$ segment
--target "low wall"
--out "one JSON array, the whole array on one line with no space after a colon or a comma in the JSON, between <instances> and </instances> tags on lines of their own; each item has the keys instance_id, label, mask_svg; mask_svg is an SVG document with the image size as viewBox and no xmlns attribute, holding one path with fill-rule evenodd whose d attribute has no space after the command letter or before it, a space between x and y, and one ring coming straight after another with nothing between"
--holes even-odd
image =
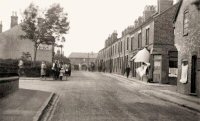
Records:
<instances>
[{"instance_id":1,"label":"low wall","mask_svg":"<svg viewBox=\"0 0 200 121\"><path fill-rule=\"evenodd\" d=\"M15 91L18 90L19 86L19 77L17 76L13 76L15 77L6 77L0 78L0 97L6 96L6 95Z\"/></svg>"}]
</instances>

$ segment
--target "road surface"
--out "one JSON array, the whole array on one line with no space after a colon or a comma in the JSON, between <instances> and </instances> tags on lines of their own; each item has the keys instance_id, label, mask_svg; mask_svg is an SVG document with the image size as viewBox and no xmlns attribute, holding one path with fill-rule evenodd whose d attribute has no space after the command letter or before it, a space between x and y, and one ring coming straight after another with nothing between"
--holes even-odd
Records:
<instances>
[{"instance_id":1,"label":"road surface","mask_svg":"<svg viewBox=\"0 0 200 121\"><path fill-rule=\"evenodd\" d=\"M55 93L59 96L59 100L50 120L53 121L200 121L200 117L198 113L189 110L181 107L177 105L160 100L149 96L142 93L142 90L150 90L153 88L163 88L161 87L149 86L139 83L129 83L124 79L111 78L102 73L93 72L80 72L72 72L72 76L66 81L50 81L28 80L20 80L20 88L32 89L57 92Z\"/></svg>"}]
</instances>

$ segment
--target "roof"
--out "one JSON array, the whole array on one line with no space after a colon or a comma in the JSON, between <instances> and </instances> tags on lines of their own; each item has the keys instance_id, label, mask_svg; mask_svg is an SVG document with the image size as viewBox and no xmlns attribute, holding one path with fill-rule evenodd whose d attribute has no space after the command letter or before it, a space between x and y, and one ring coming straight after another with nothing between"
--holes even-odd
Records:
<instances>
[{"instance_id":1,"label":"roof","mask_svg":"<svg viewBox=\"0 0 200 121\"><path fill-rule=\"evenodd\" d=\"M0 36L2 36L6 38L8 37L6 36L11 36L15 37L16 40L18 36L19 38L19 34L20 35L24 33L25 34L22 30L20 25L17 25L4 32L0 33Z\"/></svg>"},{"instance_id":2,"label":"roof","mask_svg":"<svg viewBox=\"0 0 200 121\"><path fill-rule=\"evenodd\" d=\"M178 4L178 9L177 7L176 11L173 22L175 22L177 18L178 14L182 4L183 0L178 0L180 1L176 4Z\"/></svg>"},{"instance_id":3,"label":"roof","mask_svg":"<svg viewBox=\"0 0 200 121\"><path fill-rule=\"evenodd\" d=\"M77 52L73 52L67 57L70 58L97 58L98 53L81 53Z\"/></svg>"}]
</instances>

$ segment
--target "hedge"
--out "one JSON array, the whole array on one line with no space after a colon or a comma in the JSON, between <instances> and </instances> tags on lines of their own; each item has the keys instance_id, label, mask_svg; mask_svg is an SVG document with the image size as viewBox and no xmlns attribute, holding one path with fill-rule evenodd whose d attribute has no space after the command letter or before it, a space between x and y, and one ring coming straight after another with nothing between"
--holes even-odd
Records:
<instances>
[{"instance_id":1,"label":"hedge","mask_svg":"<svg viewBox=\"0 0 200 121\"><path fill-rule=\"evenodd\" d=\"M0 77L5 77L14 76L18 75L18 61L20 60L14 59L0 59ZM36 61L33 67L33 63L31 61L23 60L24 64L23 72L22 76L29 77L40 77L40 75L41 65L42 61ZM51 76L52 74L51 67L52 63L48 63L48 62L46 63L47 67L47 76Z\"/></svg>"}]
</instances>

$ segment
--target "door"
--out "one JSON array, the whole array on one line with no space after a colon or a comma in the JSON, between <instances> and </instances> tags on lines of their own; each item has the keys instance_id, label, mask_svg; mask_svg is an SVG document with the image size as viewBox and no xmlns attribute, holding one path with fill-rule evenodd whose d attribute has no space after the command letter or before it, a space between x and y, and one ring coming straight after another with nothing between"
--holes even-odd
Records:
<instances>
[{"instance_id":1,"label":"door","mask_svg":"<svg viewBox=\"0 0 200 121\"><path fill-rule=\"evenodd\" d=\"M162 56L160 55L154 55L154 59L153 70L153 82L161 83L159 82L161 82L161 78L162 68L161 69L162 65Z\"/></svg>"},{"instance_id":2,"label":"door","mask_svg":"<svg viewBox=\"0 0 200 121\"><path fill-rule=\"evenodd\" d=\"M195 54L193 57L192 55L192 59L191 72L191 93L196 93L196 73L197 61L197 57Z\"/></svg>"}]
</instances>

